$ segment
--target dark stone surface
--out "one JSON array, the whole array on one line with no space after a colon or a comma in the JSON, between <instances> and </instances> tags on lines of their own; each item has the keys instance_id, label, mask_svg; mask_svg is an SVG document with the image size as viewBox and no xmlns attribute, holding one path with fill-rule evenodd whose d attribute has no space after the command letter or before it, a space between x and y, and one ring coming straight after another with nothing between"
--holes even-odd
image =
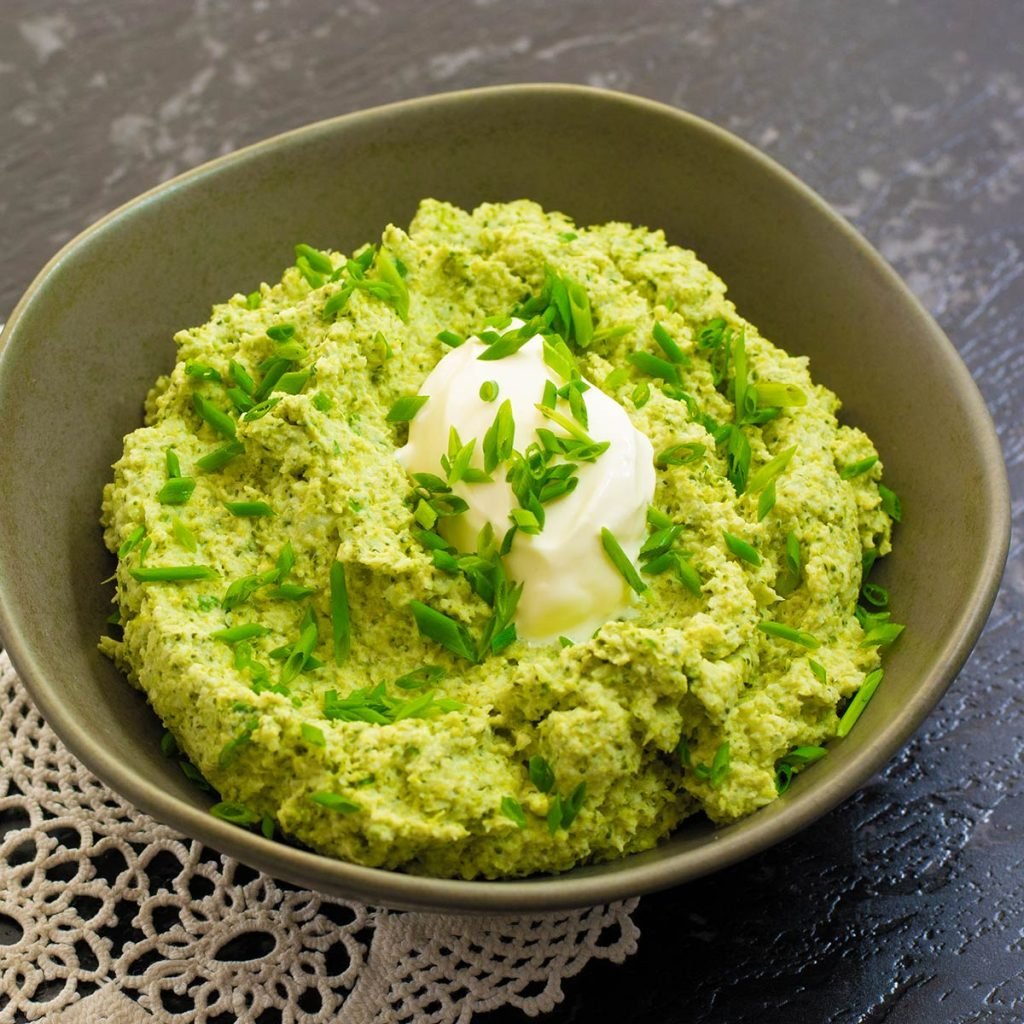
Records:
<instances>
[{"instance_id":1,"label":"dark stone surface","mask_svg":"<svg viewBox=\"0 0 1024 1024\"><path fill-rule=\"evenodd\" d=\"M622 967L593 964L572 982L550 1021L833 1022L1018 1022L1024 1019L1024 538L1024 279L1024 10L1017 0L875 0L668 2L539 2L375 0L231 3L152 0L3 0L0 16L0 317L5 316L43 261L82 227L144 189L223 152L308 121L405 97L469 86L531 80L575 81L622 89L685 107L740 134L793 170L845 214L892 262L954 341L994 411L1013 485L1015 533L1003 588L979 647L943 702L900 756L856 797L799 837L714 877L643 901L636 917L643 931L640 953ZM504 1009L478 1019L494 1024L523 1018Z\"/></svg>"}]
</instances>

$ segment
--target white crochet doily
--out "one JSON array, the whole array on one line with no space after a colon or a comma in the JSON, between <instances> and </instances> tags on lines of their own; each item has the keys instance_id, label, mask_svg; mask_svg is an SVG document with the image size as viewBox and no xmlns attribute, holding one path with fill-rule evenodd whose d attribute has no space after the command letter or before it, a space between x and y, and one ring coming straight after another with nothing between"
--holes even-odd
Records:
<instances>
[{"instance_id":1,"label":"white crochet doily","mask_svg":"<svg viewBox=\"0 0 1024 1024\"><path fill-rule=\"evenodd\" d=\"M620 963L636 950L639 932L630 917L637 900L545 916L460 917L386 911L303 891L260 874L150 819L104 786L66 751L30 702L5 653L0 657L0 1024L40 1021L68 1024L147 1024L151 1021L206 1024L242 1021L257 1024L406 1024L467 1024L475 1014L511 1003L531 1016L551 1010L563 997L562 983L595 957Z\"/></svg>"}]
</instances>

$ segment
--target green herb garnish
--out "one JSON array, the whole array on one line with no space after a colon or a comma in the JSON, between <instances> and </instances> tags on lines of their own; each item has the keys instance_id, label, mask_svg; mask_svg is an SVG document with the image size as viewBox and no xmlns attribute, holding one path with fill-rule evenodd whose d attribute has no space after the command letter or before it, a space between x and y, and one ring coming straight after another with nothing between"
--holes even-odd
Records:
<instances>
[{"instance_id":1,"label":"green herb garnish","mask_svg":"<svg viewBox=\"0 0 1024 1024\"><path fill-rule=\"evenodd\" d=\"M656 322L652 331L653 338L665 355L672 363L685 366L689 365L689 359L670 335L667 330L660 322Z\"/></svg>"},{"instance_id":2,"label":"green herb garnish","mask_svg":"<svg viewBox=\"0 0 1024 1024\"><path fill-rule=\"evenodd\" d=\"M526 828L527 822L525 814L520 803L511 796L504 796L501 801L501 809L502 813L517 825L521 829Z\"/></svg>"},{"instance_id":3,"label":"green herb garnish","mask_svg":"<svg viewBox=\"0 0 1024 1024\"><path fill-rule=\"evenodd\" d=\"M302 738L309 746L322 748L326 746L326 739L323 730L319 727L312 724L304 722L300 724L300 733Z\"/></svg>"},{"instance_id":4,"label":"green herb garnish","mask_svg":"<svg viewBox=\"0 0 1024 1024\"><path fill-rule=\"evenodd\" d=\"M210 806L209 813L213 816L237 826L246 827L254 824L260 820L260 815L242 803L233 801L221 801Z\"/></svg>"},{"instance_id":5,"label":"green herb garnish","mask_svg":"<svg viewBox=\"0 0 1024 1024\"><path fill-rule=\"evenodd\" d=\"M167 480L161 488L157 495L157 499L161 504L179 506L186 504L194 491L196 482L194 478L177 476Z\"/></svg>"},{"instance_id":6,"label":"green herb garnish","mask_svg":"<svg viewBox=\"0 0 1024 1024\"><path fill-rule=\"evenodd\" d=\"M772 637L785 640L811 650L817 649L821 644L811 633L793 628L781 623L770 621L762 621L757 624L757 628L762 632Z\"/></svg>"},{"instance_id":7,"label":"green herb garnish","mask_svg":"<svg viewBox=\"0 0 1024 1024\"><path fill-rule=\"evenodd\" d=\"M602 545L609 558L628 584L637 594L641 594L648 589L634 566L611 531L602 527L601 534Z\"/></svg>"},{"instance_id":8,"label":"green herb garnish","mask_svg":"<svg viewBox=\"0 0 1024 1024\"><path fill-rule=\"evenodd\" d=\"M902 506L899 498L891 489L880 483L878 487L882 508L895 522L902 522Z\"/></svg>"},{"instance_id":9,"label":"green herb garnish","mask_svg":"<svg viewBox=\"0 0 1024 1024\"><path fill-rule=\"evenodd\" d=\"M272 632L268 627L254 623L246 623L219 630L210 634L210 638L230 645L242 641L264 636Z\"/></svg>"},{"instance_id":10,"label":"green herb garnish","mask_svg":"<svg viewBox=\"0 0 1024 1024\"><path fill-rule=\"evenodd\" d=\"M761 557L753 546L732 534L723 530L723 536L727 547L732 554L744 561L756 567L761 565Z\"/></svg>"},{"instance_id":11,"label":"green herb garnish","mask_svg":"<svg viewBox=\"0 0 1024 1024\"><path fill-rule=\"evenodd\" d=\"M781 795L788 789L793 776L801 771L808 765L824 757L828 752L825 748L818 746L801 746L794 749L776 761L776 791Z\"/></svg>"},{"instance_id":12,"label":"green herb garnish","mask_svg":"<svg viewBox=\"0 0 1024 1024\"><path fill-rule=\"evenodd\" d=\"M387 422L397 423L411 421L428 400L429 396L417 395L408 395L398 399L386 415Z\"/></svg>"},{"instance_id":13,"label":"green herb garnish","mask_svg":"<svg viewBox=\"0 0 1024 1024\"><path fill-rule=\"evenodd\" d=\"M231 441L196 460L196 466L205 472L214 472L221 469L237 456L244 453L244 447L241 442Z\"/></svg>"},{"instance_id":14,"label":"green herb garnish","mask_svg":"<svg viewBox=\"0 0 1024 1024\"><path fill-rule=\"evenodd\" d=\"M409 603L420 634L433 640L453 653L473 663L478 663L477 653L468 630L461 624L421 602L413 600Z\"/></svg>"},{"instance_id":15,"label":"green herb garnish","mask_svg":"<svg viewBox=\"0 0 1024 1024\"><path fill-rule=\"evenodd\" d=\"M333 641L333 653L335 664L340 665L346 661L349 655L351 646L351 627L345 568L341 562L334 560L329 571L330 590L330 611Z\"/></svg>"},{"instance_id":16,"label":"green herb garnish","mask_svg":"<svg viewBox=\"0 0 1024 1024\"><path fill-rule=\"evenodd\" d=\"M705 453L706 447L703 443L688 442L672 445L655 456L655 465L661 468L673 466L682 466L697 462Z\"/></svg>"},{"instance_id":17,"label":"green herb garnish","mask_svg":"<svg viewBox=\"0 0 1024 1024\"><path fill-rule=\"evenodd\" d=\"M181 566L139 567L130 570L131 575L139 582L154 582L167 581L171 582L184 581L207 580L217 578L218 574L215 569L207 565L185 565Z\"/></svg>"},{"instance_id":18,"label":"green herb garnish","mask_svg":"<svg viewBox=\"0 0 1024 1024\"><path fill-rule=\"evenodd\" d=\"M850 480L866 472L874 466L878 461L878 455L864 458L854 463L843 466L839 472L840 478L844 480Z\"/></svg>"},{"instance_id":19,"label":"green herb garnish","mask_svg":"<svg viewBox=\"0 0 1024 1024\"><path fill-rule=\"evenodd\" d=\"M499 387L496 381L492 380L487 380L481 384L479 391L479 396L481 400L488 403L494 401L497 397L499 393Z\"/></svg>"},{"instance_id":20,"label":"green herb garnish","mask_svg":"<svg viewBox=\"0 0 1024 1024\"><path fill-rule=\"evenodd\" d=\"M555 784L555 776L550 764L543 756L536 754L530 757L528 763L528 772L532 783L540 792L545 793L551 792Z\"/></svg>"},{"instance_id":21,"label":"green herb garnish","mask_svg":"<svg viewBox=\"0 0 1024 1024\"><path fill-rule=\"evenodd\" d=\"M876 669L866 677L843 714L837 726L836 735L841 738L846 736L861 715L864 709L882 680L884 674L882 669Z\"/></svg>"},{"instance_id":22,"label":"green herb garnish","mask_svg":"<svg viewBox=\"0 0 1024 1024\"><path fill-rule=\"evenodd\" d=\"M361 805L352 800L335 793L327 791L320 791L310 795L311 801L333 812L344 814L356 813L361 810Z\"/></svg>"},{"instance_id":23,"label":"green herb garnish","mask_svg":"<svg viewBox=\"0 0 1024 1024\"><path fill-rule=\"evenodd\" d=\"M230 439L234 439L236 432L235 421L229 416L198 393L193 393L193 405L200 418L210 425L216 432Z\"/></svg>"}]
</instances>

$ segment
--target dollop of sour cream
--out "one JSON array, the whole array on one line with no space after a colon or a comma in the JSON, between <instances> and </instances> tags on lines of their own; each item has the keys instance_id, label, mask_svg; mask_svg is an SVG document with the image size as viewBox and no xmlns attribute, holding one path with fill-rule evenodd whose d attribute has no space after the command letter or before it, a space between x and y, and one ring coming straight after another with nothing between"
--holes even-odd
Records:
<instances>
[{"instance_id":1,"label":"dollop of sour cream","mask_svg":"<svg viewBox=\"0 0 1024 1024\"><path fill-rule=\"evenodd\" d=\"M629 559L635 563L646 532L646 512L656 488L652 446L618 403L591 384L581 396L587 410L587 434L596 442L609 441L609 447L595 461L578 463L576 489L544 505L545 521L539 534L517 531L503 565L511 581L524 583L515 618L518 636L540 644L564 635L575 641L587 639L606 621L629 613L633 593L603 547L601 529L609 529ZM514 449L520 453L537 440L537 429L543 427L562 437L567 432L536 409L549 379L557 389L565 383L545 362L542 336L536 335L510 356L494 360L478 358L488 347L475 335L443 356L419 390L429 398L410 423L408 443L396 453L407 472L443 475L440 459L448 450L450 428L455 427L463 443L476 439L471 466L483 469L482 441L503 401L509 400L514 419ZM468 511L439 519L438 531L461 552L474 552L480 531L489 522L499 541L513 524L509 514L519 506L502 464L491 474L491 483L456 482L451 489L468 504ZM498 395L488 402L479 394L485 382L496 382ZM559 397L556 410L571 420L570 404ZM507 331L521 327L522 321L513 320Z\"/></svg>"}]
</instances>

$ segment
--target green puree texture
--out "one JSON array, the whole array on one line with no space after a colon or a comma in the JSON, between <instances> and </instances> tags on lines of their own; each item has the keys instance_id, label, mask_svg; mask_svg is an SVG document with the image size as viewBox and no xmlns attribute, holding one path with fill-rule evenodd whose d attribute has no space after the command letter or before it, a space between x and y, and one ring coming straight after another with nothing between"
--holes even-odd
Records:
<instances>
[{"instance_id":1,"label":"green puree texture","mask_svg":"<svg viewBox=\"0 0 1024 1024\"><path fill-rule=\"evenodd\" d=\"M343 307L325 318L324 305L346 286L345 256L326 253L339 279L308 263L287 269L280 283L214 307L209 323L177 334L178 362L146 398L146 425L129 435L103 499L105 543L115 552L143 525L146 536L119 560L116 587L124 638L101 643L147 697L186 755L222 795L276 821L283 833L327 854L355 862L441 876L494 877L553 871L652 847L686 817L702 810L717 823L747 814L776 798L776 762L796 746L821 744L836 735L839 709L880 662L855 616L865 551L888 552L891 522L879 498L880 461L847 480L839 471L877 455L865 434L836 423L837 397L809 378L806 359L788 356L737 315L721 281L690 252L667 245L662 234L620 223L583 228L528 201L483 206L471 213L428 199L406 232L389 225L365 279L384 281L404 272L408 313L382 289L356 288ZM576 353L582 374L615 397L658 452L690 442L699 456L658 470L654 506L682 528L675 543L699 576L698 596L671 570L652 576L632 619L607 622L586 644L531 646L519 641L476 666L418 634L409 604L421 600L480 634L491 612L462 576L439 570L414 533L410 482L394 456L408 429L384 418L399 396L414 394L445 350L438 332L472 333L543 288L546 265L579 283L589 297L598 338ZM750 475L790 447L797 449L775 481L776 503L759 519L760 494L739 493L728 477L729 439L707 429L736 423L736 359L715 387L715 349L700 346L702 328L720 318L728 346L745 340L748 385L794 384L807 400L767 421L735 427L750 448ZM243 420L228 395L233 359L258 387L276 348L267 328L291 324L291 350L289 387L262 417ZM325 716L325 699L382 683L393 704L433 692L405 717L349 721ZM222 599L233 580L272 571L286 542L295 554L285 583L311 592L288 600L269 582L227 611ZM329 572L335 559L345 567L351 626L351 653L339 667L333 656ZM627 361L637 351L666 358L653 333L659 322L683 355L676 388ZM282 659L270 653L298 641L311 608L317 624L313 658L281 686ZM217 572L215 579L141 582L132 576L143 557L145 567L204 565ZM168 478L167 448L196 487L182 505L157 500ZM244 452L212 472L197 461L226 443L231 429ZM759 621L779 622L812 635L816 650L761 631ZM444 669L418 691L395 687L395 680L426 664ZM212 637L219 629L251 623L265 628L239 646ZM196 394L228 417L216 427L196 413ZM224 503L265 503L273 515L236 515ZM551 806L575 794L579 811L567 824ZM786 537L799 545L800 573L786 562ZM725 534L755 548L755 560L738 555ZM554 773L551 781L527 766L539 755Z\"/></svg>"}]
</instances>

